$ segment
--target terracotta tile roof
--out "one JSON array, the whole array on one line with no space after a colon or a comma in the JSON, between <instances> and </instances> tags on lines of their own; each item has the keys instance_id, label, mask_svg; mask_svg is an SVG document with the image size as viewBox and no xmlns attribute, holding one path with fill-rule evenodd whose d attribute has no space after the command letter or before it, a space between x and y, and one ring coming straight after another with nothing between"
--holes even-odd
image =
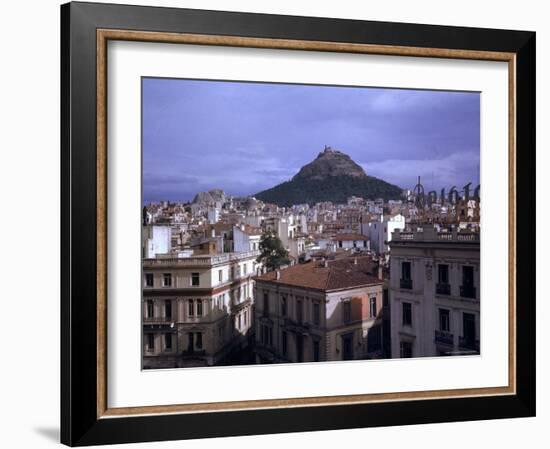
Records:
<instances>
[{"instance_id":1,"label":"terracotta tile roof","mask_svg":"<svg viewBox=\"0 0 550 449\"><path fill-rule=\"evenodd\" d=\"M338 241L358 241L369 240L368 236L356 233L342 233L340 234L336 234L333 238L333 240Z\"/></svg>"},{"instance_id":2,"label":"terracotta tile roof","mask_svg":"<svg viewBox=\"0 0 550 449\"><path fill-rule=\"evenodd\" d=\"M326 291L352 288L365 285L373 285L384 283L373 274L377 268L370 257L349 257L324 262L320 261L313 261L303 264L296 265L280 270L280 279L276 278L276 272L270 272L255 278L258 281L264 281L293 286Z\"/></svg>"}]
</instances>

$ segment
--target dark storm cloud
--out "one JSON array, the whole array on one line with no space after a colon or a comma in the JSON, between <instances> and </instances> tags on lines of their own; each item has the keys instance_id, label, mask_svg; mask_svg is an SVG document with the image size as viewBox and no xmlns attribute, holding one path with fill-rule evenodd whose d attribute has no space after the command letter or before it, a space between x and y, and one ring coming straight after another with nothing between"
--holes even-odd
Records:
<instances>
[{"instance_id":1,"label":"dark storm cloud","mask_svg":"<svg viewBox=\"0 0 550 449\"><path fill-rule=\"evenodd\" d=\"M343 151L364 167L367 173L406 188L413 188L417 176L422 176L426 189L459 186L479 180L479 94L475 93L366 88L361 88L157 79L145 79L143 89L143 164L145 201L165 199L184 200L191 199L197 191L219 188L236 195L252 194L289 179L305 164L313 160L326 144Z\"/></svg>"}]
</instances>

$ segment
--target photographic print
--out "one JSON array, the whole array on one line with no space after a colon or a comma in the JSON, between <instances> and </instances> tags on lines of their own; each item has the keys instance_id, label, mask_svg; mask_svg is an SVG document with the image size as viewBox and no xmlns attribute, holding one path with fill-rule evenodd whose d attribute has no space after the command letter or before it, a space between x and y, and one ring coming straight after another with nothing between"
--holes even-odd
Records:
<instances>
[{"instance_id":1,"label":"photographic print","mask_svg":"<svg viewBox=\"0 0 550 449\"><path fill-rule=\"evenodd\" d=\"M142 369L153 369L448 356L475 356L480 354L480 92L471 92L143 77L142 82Z\"/></svg>"}]
</instances>

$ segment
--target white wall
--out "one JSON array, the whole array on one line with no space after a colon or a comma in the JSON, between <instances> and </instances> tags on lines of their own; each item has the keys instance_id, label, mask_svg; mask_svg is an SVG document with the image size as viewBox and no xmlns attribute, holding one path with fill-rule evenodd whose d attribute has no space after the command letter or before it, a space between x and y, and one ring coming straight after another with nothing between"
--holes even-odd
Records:
<instances>
[{"instance_id":1,"label":"white wall","mask_svg":"<svg viewBox=\"0 0 550 449\"><path fill-rule=\"evenodd\" d=\"M11 255L3 261L3 278L8 280L4 298L19 298L17 315L25 317L24 330L19 319L3 321L1 331L6 341L17 338L18 344L4 344L2 378L0 389L3 406L0 413L4 424L0 444L4 447L58 447L59 380L59 284L59 3L55 0L31 0L24 2L7 2L3 7L4 26L0 27L3 63L0 73L2 90L0 171L0 188L4 205L15 199L32 208L34 216L43 217L41 228L48 237L41 251L51 255L48 262L33 272L33 284L42 286L38 300L24 301L19 286L28 284L28 272L21 269L27 263L33 241L25 240L23 249L19 239L5 239L4 252ZM539 200L539 224L547 221L549 213L543 210L542 189L543 175L550 165L550 153L541 149L550 147L550 132L543 125L549 121L550 86L545 81L550 78L550 32L545 2L534 0L515 1L503 0L497 3L466 0L459 3L449 3L432 0L395 0L391 2L357 2L352 0L305 2L290 0L233 0L229 2L222 0L126 0L127 3L317 16L533 30L537 31L537 129ZM217 448L221 443L228 449L298 447L337 447L343 444L398 447L417 448L462 448L471 442L480 447L517 448L530 443L539 448L546 439L545 424L550 421L550 386L544 380L550 376L550 365L545 345L539 344L538 349L538 418L353 430L299 434L258 436L186 442L172 442L130 446L148 448ZM539 341L550 341L550 328L542 325L542 319L550 313L550 304L540 294L537 313ZM542 274L550 268L546 253L550 250L548 242L542 238L544 230L539 225L538 254L538 273ZM22 235L31 235L35 227L35 221L20 221ZM36 341L48 342L48 350L21 351L21 348L36 347ZM4 220L0 226L2 230L14 225L14 220Z\"/></svg>"}]
</instances>

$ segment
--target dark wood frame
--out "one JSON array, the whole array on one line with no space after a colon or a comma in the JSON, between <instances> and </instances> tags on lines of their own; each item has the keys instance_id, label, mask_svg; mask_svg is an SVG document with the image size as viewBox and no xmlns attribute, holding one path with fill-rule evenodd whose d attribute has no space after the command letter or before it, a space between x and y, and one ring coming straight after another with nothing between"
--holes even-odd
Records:
<instances>
[{"instance_id":1,"label":"dark wood frame","mask_svg":"<svg viewBox=\"0 0 550 449\"><path fill-rule=\"evenodd\" d=\"M535 184L535 33L529 32L375 22L86 3L71 3L61 6L61 202L61 442L70 445L83 445L305 431L452 421L535 416ZM176 42L292 49L499 60L508 61L510 70L510 236L510 384L502 390L429 392L300 399L272 401L245 401L206 407L174 406L115 410L106 408L105 324L107 319L104 286L106 278L105 211L106 198L105 169L105 43L109 39Z\"/></svg>"}]
</instances>

